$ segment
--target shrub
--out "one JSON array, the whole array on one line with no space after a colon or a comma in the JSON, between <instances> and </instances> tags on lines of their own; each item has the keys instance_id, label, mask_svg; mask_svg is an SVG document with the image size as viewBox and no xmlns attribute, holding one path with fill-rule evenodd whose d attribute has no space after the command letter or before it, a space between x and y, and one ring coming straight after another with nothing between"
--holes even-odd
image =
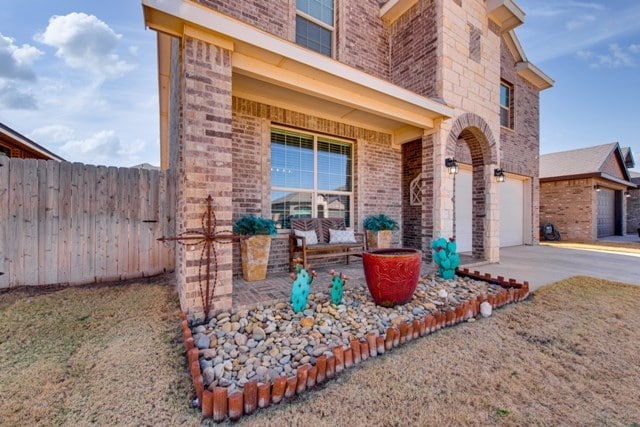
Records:
<instances>
[{"instance_id":1,"label":"shrub","mask_svg":"<svg viewBox=\"0 0 640 427\"><path fill-rule=\"evenodd\" d=\"M252 216L253 215L245 215L236 221L233 225L233 233L252 236L257 235L269 235L274 236L276 233L276 224L273 220L265 218Z\"/></svg>"},{"instance_id":2,"label":"shrub","mask_svg":"<svg viewBox=\"0 0 640 427\"><path fill-rule=\"evenodd\" d=\"M373 232L376 232L384 230L398 230L398 223L392 218L384 214L380 214L366 217L363 223L364 228Z\"/></svg>"}]
</instances>

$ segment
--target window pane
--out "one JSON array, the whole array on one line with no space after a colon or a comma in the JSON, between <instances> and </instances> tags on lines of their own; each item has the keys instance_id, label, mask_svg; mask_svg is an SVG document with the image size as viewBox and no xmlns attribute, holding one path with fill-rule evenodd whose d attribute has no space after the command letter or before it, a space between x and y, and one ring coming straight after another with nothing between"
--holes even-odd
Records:
<instances>
[{"instance_id":1,"label":"window pane","mask_svg":"<svg viewBox=\"0 0 640 427\"><path fill-rule=\"evenodd\" d=\"M504 127L510 127L509 113L508 109L501 108L500 111L500 125Z\"/></svg>"},{"instance_id":2,"label":"window pane","mask_svg":"<svg viewBox=\"0 0 640 427\"><path fill-rule=\"evenodd\" d=\"M309 21L301 16L296 16L296 43L320 53L331 57L332 51L331 47L332 45L332 32L329 30Z\"/></svg>"},{"instance_id":3,"label":"window pane","mask_svg":"<svg viewBox=\"0 0 640 427\"><path fill-rule=\"evenodd\" d=\"M295 132L279 131L272 131L271 156L271 183L272 187L281 187L313 189L313 139L311 136Z\"/></svg>"},{"instance_id":4,"label":"window pane","mask_svg":"<svg viewBox=\"0 0 640 427\"><path fill-rule=\"evenodd\" d=\"M322 190L341 191L351 191L352 171L352 148L351 144L330 140L318 139L318 189Z\"/></svg>"},{"instance_id":5,"label":"window pane","mask_svg":"<svg viewBox=\"0 0 640 427\"><path fill-rule=\"evenodd\" d=\"M334 5L332 0L297 0L296 5L297 9L304 13L317 19L333 27Z\"/></svg>"},{"instance_id":6,"label":"window pane","mask_svg":"<svg viewBox=\"0 0 640 427\"><path fill-rule=\"evenodd\" d=\"M318 194L317 201L317 210L319 219L328 217L335 218L344 218L346 227L351 227L350 196L344 195Z\"/></svg>"},{"instance_id":7,"label":"window pane","mask_svg":"<svg viewBox=\"0 0 640 427\"><path fill-rule=\"evenodd\" d=\"M509 108L510 88L507 86L501 83L500 88L500 105L503 107Z\"/></svg>"},{"instance_id":8,"label":"window pane","mask_svg":"<svg viewBox=\"0 0 640 427\"><path fill-rule=\"evenodd\" d=\"M294 192L272 191L272 218L276 223L277 228L289 228L290 218L310 218L312 215L312 193Z\"/></svg>"}]
</instances>

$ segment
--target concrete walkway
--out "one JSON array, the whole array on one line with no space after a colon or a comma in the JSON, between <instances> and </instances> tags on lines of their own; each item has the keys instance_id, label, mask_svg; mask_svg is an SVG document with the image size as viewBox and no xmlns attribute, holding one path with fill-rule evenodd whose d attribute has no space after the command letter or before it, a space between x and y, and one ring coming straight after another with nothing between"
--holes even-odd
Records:
<instances>
[{"instance_id":1,"label":"concrete walkway","mask_svg":"<svg viewBox=\"0 0 640 427\"><path fill-rule=\"evenodd\" d=\"M500 252L501 261L496 264L489 264L477 266L470 269L514 279L521 281L528 281L532 290L577 275L589 276L631 284L640 285L640 255L636 254L612 253L600 251L588 250L569 249L546 246L518 246L516 247L502 248Z\"/></svg>"}]
</instances>

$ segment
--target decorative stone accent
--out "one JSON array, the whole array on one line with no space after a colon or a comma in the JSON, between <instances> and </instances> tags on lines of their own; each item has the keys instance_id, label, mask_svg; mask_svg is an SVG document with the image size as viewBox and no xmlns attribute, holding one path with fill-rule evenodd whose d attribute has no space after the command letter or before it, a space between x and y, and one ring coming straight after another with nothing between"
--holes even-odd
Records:
<instances>
[{"instance_id":1,"label":"decorative stone accent","mask_svg":"<svg viewBox=\"0 0 640 427\"><path fill-rule=\"evenodd\" d=\"M344 370L354 366L357 354L359 361L382 355L397 346L424 335L441 327L455 325L480 313L480 305L491 310L490 300L497 307L524 299L528 294L528 282L519 283L512 279L496 278L462 269L459 274L481 279L500 285L496 293L479 294L459 303L446 311L439 310L408 321L395 322L400 328L388 327L384 336L374 332L367 333L365 342L355 339L349 341L349 347L337 346L332 347L330 356L325 346L325 353L318 356L313 366L304 362L293 371L294 375L277 377L270 383L258 383L256 379L244 383L242 390L229 393L225 387L214 387L212 391L203 389L201 370L198 356L211 358L216 354L205 356L210 349L198 351L195 347L187 351L187 358L191 372L194 377L194 387L204 417L212 417L215 422L223 422L227 417L232 421L237 420L244 414L250 414L259 408L266 408L272 403L277 404L285 397L289 400L313 387L337 376ZM206 330L200 326L188 333L183 327L184 337L193 333L201 334ZM229 323L229 313L224 313L218 316L223 325ZM185 339L185 350L189 339ZM188 338L193 342L193 336ZM293 356L286 359L293 360Z\"/></svg>"}]
</instances>

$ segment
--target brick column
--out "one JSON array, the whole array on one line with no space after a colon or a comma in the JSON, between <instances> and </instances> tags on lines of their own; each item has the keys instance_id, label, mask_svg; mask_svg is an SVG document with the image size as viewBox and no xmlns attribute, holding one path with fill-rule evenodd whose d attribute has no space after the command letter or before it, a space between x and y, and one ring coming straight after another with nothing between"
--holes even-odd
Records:
<instances>
[{"instance_id":1,"label":"brick column","mask_svg":"<svg viewBox=\"0 0 640 427\"><path fill-rule=\"evenodd\" d=\"M201 218L206 208L206 198L211 194L217 222L217 231L231 230L232 213L232 129L232 82L231 51L186 35L182 38L182 48L180 85L181 95L180 139L178 151L177 220L177 234L202 227ZM192 318L204 318L199 282L199 271L201 247L179 246L176 252L176 276L182 310ZM228 244L215 244L218 267L218 279L212 305L213 313L231 308L232 278L232 247Z\"/></svg>"}]
</instances>

